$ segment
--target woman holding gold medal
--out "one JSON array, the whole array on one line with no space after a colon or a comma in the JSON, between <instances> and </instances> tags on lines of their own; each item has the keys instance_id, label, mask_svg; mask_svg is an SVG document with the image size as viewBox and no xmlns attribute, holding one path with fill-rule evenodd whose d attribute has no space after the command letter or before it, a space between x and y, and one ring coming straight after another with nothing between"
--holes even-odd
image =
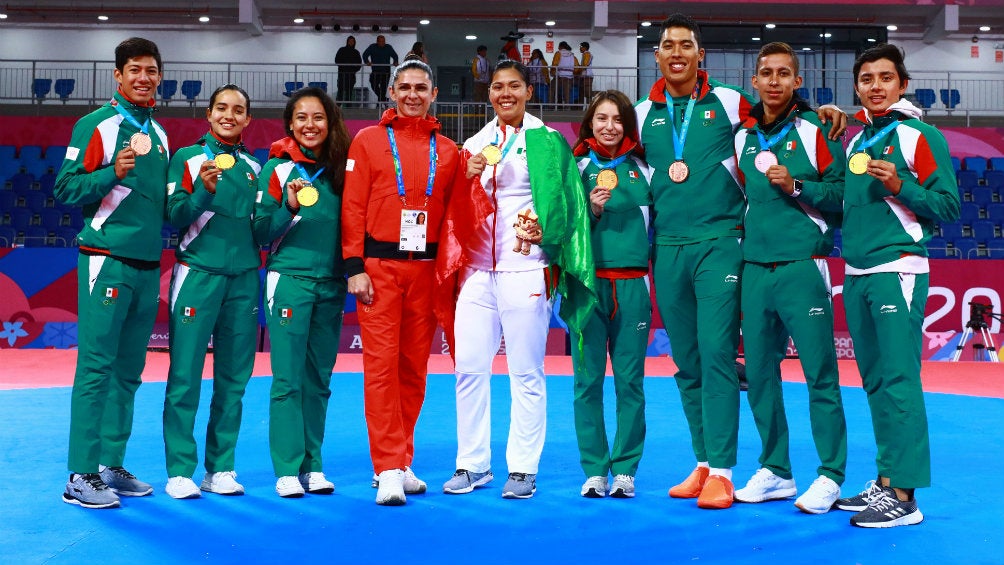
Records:
<instances>
[{"instance_id":1,"label":"woman holding gold medal","mask_svg":"<svg viewBox=\"0 0 1004 565\"><path fill-rule=\"evenodd\" d=\"M497 117L465 143L461 155L467 181L454 195L447 208L446 226L437 259L437 278L445 290L437 299L437 313L449 339L456 366L458 451L454 476L443 485L444 493L463 494L491 482L490 415L490 386L492 363L504 333L512 397L511 422L506 457L510 477L501 491L504 498L528 498L532 496L546 429L546 391L543 365L554 293L562 293L561 315L572 329L578 331L594 303L595 280L589 242L589 224L586 196L569 147L563 136L524 111L533 91L526 68L520 62L502 61L495 70L489 88L489 98Z\"/></svg>"},{"instance_id":2,"label":"woman holding gold medal","mask_svg":"<svg viewBox=\"0 0 1004 565\"><path fill-rule=\"evenodd\" d=\"M245 493L234 472L234 453L241 421L242 399L253 368L258 323L255 309L258 304L260 255L252 232L251 217L257 193L256 179L262 167L242 145L241 134L250 121L250 99L242 88L229 84L216 89L205 112L211 129L197 144L181 149L173 156L168 174L167 218L182 233L172 277L169 303L171 360L164 405L164 436L168 480L166 492L175 499L199 498L200 489L191 479L199 460L193 429L200 396L206 348L213 337L214 357L213 395L206 436L205 475L200 490L232 496Z\"/></svg>"},{"instance_id":3,"label":"woman holding gold medal","mask_svg":"<svg viewBox=\"0 0 1004 565\"><path fill-rule=\"evenodd\" d=\"M592 231L591 242L596 271L598 303L579 335L573 335L572 342L583 339L583 355L573 355L574 375L574 414L581 464L587 478L581 490L583 497L600 498L607 494L608 475L615 477L609 492L611 497L628 498L635 496L634 478L642 453L645 435L644 367L652 314L648 279L650 248L648 233L651 201L650 181L652 172L642 158L635 112L630 100L619 90L607 90L596 95L585 114L574 150L583 182L589 196ZM603 411L603 394L608 350L613 370L616 399L616 433L612 448L608 443Z\"/></svg>"},{"instance_id":4,"label":"woman holding gold medal","mask_svg":"<svg viewBox=\"0 0 1004 565\"><path fill-rule=\"evenodd\" d=\"M346 292L340 237L341 198L350 139L341 114L332 99L321 89L310 87L293 92L282 115L289 136L273 143L261 175L253 225L257 243L270 245L264 294L264 306L271 344L270 356L273 375L270 406L270 450L277 480L276 491L281 497L300 497L306 492L330 495L335 487L323 474L321 455L331 374L337 354Z\"/></svg>"}]
</instances>

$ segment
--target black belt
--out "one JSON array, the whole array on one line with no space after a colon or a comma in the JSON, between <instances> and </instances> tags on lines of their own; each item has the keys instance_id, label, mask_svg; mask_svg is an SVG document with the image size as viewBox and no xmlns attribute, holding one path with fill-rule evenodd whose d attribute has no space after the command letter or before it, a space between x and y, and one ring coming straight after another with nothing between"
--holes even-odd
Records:
<instances>
[{"instance_id":1,"label":"black belt","mask_svg":"<svg viewBox=\"0 0 1004 565\"><path fill-rule=\"evenodd\" d=\"M438 247L438 243L428 243L425 251L406 251L398 250L398 242L385 242L375 240L367 236L364 245L364 256L368 258L378 258L404 260L412 260L435 259L437 254Z\"/></svg>"}]
</instances>

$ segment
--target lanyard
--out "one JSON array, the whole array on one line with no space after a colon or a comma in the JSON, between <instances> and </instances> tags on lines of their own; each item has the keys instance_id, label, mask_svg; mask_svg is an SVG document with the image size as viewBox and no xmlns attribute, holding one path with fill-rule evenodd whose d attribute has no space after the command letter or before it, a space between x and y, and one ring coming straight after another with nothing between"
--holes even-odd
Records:
<instances>
[{"instance_id":1,"label":"lanyard","mask_svg":"<svg viewBox=\"0 0 1004 565\"><path fill-rule=\"evenodd\" d=\"M404 203L406 195L401 162L394 132L392 126L387 126L388 137L393 157L399 196ZM435 132L430 133L430 154L429 173L426 191L426 199L432 195L438 160L436 139Z\"/></svg>"},{"instance_id":2,"label":"lanyard","mask_svg":"<svg viewBox=\"0 0 1004 565\"><path fill-rule=\"evenodd\" d=\"M589 150L589 159L601 169L614 169L626 160L630 153L626 153L618 158L607 161L605 164L601 164L599 156L593 150Z\"/></svg>"},{"instance_id":3,"label":"lanyard","mask_svg":"<svg viewBox=\"0 0 1004 565\"><path fill-rule=\"evenodd\" d=\"M881 139L885 137L885 136L899 125L899 120L894 120L873 136L859 144L858 149L854 152L863 152L877 143Z\"/></svg>"},{"instance_id":4,"label":"lanyard","mask_svg":"<svg viewBox=\"0 0 1004 565\"><path fill-rule=\"evenodd\" d=\"M667 105L667 112L669 115L669 122L673 134L675 161L682 161L684 146L687 136L696 100L700 81L695 85L695 89L688 102L685 112L680 132L676 131L674 114L675 108L675 103L672 103L672 98L668 91L666 91Z\"/></svg>"},{"instance_id":5,"label":"lanyard","mask_svg":"<svg viewBox=\"0 0 1004 565\"><path fill-rule=\"evenodd\" d=\"M208 143L203 145L204 153L208 159L212 160L219 155L224 154L229 154L229 152L225 151L218 154L214 154L210 148ZM238 151L239 153L239 148Z\"/></svg>"},{"instance_id":6,"label":"lanyard","mask_svg":"<svg viewBox=\"0 0 1004 565\"><path fill-rule=\"evenodd\" d=\"M114 104L115 109L123 116L125 120L136 127L142 134L148 135L148 129L150 121L148 117L145 123L141 124L126 110L122 106L122 104Z\"/></svg>"},{"instance_id":7,"label":"lanyard","mask_svg":"<svg viewBox=\"0 0 1004 565\"><path fill-rule=\"evenodd\" d=\"M786 136L793 126L793 122L789 121L779 133L768 140L761 131L757 130L756 132L759 140L761 151L768 151L780 140Z\"/></svg>"},{"instance_id":8,"label":"lanyard","mask_svg":"<svg viewBox=\"0 0 1004 565\"><path fill-rule=\"evenodd\" d=\"M499 164L504 161L507 154L512 147L514 143L519 136L519 129L516 129L505 146L502 150L501 156L499 160ZM498 146L499 135L496 130L494 145ZM503 124L503 132L505 126Z\"/></svg>"},{"instance_id":9,"label":"lanyard","mask_svg":"<svg viewBox=\"0 0 1004 565\"><path fill-rule=\"evenodd\" d=\"M312 184L315 179L325 170L325 167L322 167L318 170L317 170L313 176L309 176L306 171L300 163L296 163L296 167L300 175L308 184Z\"/></svg>"}]
</instances>

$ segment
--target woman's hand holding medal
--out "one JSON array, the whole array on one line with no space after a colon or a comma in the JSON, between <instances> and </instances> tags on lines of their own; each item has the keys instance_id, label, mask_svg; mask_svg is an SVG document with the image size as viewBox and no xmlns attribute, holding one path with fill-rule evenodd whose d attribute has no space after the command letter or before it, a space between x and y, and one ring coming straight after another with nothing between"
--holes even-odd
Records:
<instances>
[{"instance_id":1,"label":"woman's hand holding medal","mask_svg":"<svg viewBox=\"0 0 1004 565\"><path fill-rule=\"evenodd\" d=\"M468 180L480 176L486 167L488 163L487 159L484 154L480 153L472 156L467 162L467 166L465 175Z\"/></svg>"},{"instance_id":2,"label":"woman's hand holding medal","mask_svg":"<svg viewBox=\"0 0 1004 565\"><path fill-rule=\"evenodd\" d=\"M597 186L589 192L590 209L593 215L598 218L602 215L606 202L611 198L611 189L605 187Z\"/></svg>"},{"instance_id":3,"label":"woman's hand holding medal","mask_svg":"<svg viewBox=\"0 0 1004 565\"><path fill-rule=\"evenodd\" d=\"M222 172L214 161L208 160L202 163L200 167L199 176L206 190L211 194L215 194L217 183L221 180Z\"/></svg>"},{"instance_id":4,"label":"woman's hand holding medal","mask_svg":"<svg viewBox=\"0 0 1004 565\"><path fill-rule=\"evenodd\" d=\"M290 212L294 214L298 214L301 206L297 196L298 192L306 186L310 186L301 178L296 178L286 184L286 205Z\"/></svg>"}]
</instances>

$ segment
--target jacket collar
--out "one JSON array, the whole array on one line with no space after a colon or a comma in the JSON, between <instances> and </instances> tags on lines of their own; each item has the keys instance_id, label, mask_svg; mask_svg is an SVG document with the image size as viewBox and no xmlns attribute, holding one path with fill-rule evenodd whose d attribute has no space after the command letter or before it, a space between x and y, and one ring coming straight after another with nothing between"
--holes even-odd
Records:
<instances>
[{"instance_id":1,"label":"jacket collar","mask_svg":"<svg viewBox=\"0 0 1004 565\"><path fill-rule=\"evenodd\" d=\"M664 77L660 77L652 87L649 94L649 100L663 104L667 104L666 91L666 81ZM711 91L709 84L709 74L704 70L698 69L697 76L698 93L697 97L699 101Z\"/></svg>"}]
</instances>

